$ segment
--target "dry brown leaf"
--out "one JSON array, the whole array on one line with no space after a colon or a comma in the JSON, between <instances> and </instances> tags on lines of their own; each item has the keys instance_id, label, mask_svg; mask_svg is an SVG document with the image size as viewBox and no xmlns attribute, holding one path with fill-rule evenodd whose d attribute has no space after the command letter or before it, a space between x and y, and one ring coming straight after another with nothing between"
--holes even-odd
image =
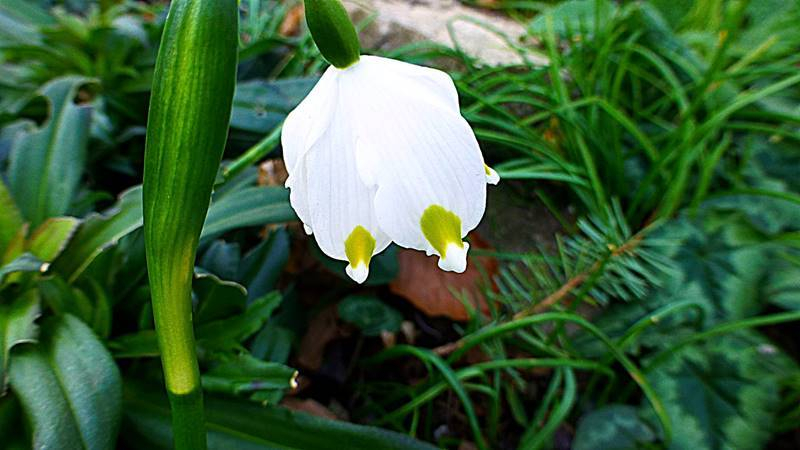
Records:
<instances>
[{"instance_id":1,"label":"dry brown leaf","mask_svg":"<svg viewBox=\"0 0 800 450\"><path fill-rule=\"evenodd\" d=\"M295 36L299 33L301 24L304 18L304 6L302 2L289 10L279 28L279 34L283 36Z\"/></svg>"},{"instance_id":2,"label":"dry brown leaf","mask_svg":"<svg viewBox=\"0 0 800 450\"><path fill-rule=\"evenodd\" d=\"M488 314L488 307L482 291L484 277L479 266L491 277L496 274L498 265L494 258L486 257L469 257L467 270L461 274L443 271L437 267L437 256L427 256L422 252L411 250L401 250L398 254L399 271L395 279L389 286L392 292L407 299L419 310L429 316L444 316L457 321L468 321L468 314L459 298L452 293L457 292L473 305L478 305L478 310ZM472 248L489 248L488 244L473 232L470 240Z\"/></svg>"},{"instance_id":3,"label":"dry brown leaf","mask_svg":"<svg viewBox=\"0 0 800 450\"><path fill-rule=\"evenodd\" d=\"M300 347L297 358L297 364L302 367L316 372L322 365L326 346L332 341L338 339L344 335L338 323L337 305L332 305L325 308L310 321L306 333L301 341Z\"/></svg>"},{"instance_id":4,"label":"dry brown leaf","mask_svg":"<svg viewBox=\"0 0 800 450\"><path fill-rule=\"evenodd\" d=\"M261 163L258 168L258 177L257 184L260 186L284 186L288 175L283 159L277 158L267 160Z\"/></svg>"}]
</instances>

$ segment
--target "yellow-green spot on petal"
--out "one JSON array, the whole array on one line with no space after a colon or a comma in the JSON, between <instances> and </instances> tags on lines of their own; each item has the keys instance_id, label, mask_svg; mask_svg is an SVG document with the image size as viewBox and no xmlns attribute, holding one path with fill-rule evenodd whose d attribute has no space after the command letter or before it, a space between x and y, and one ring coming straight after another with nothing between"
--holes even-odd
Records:
<instances>
[{"instance_id":1,"label":"yellow-green spot on petal","mask_svg":"<svg viewBox=\"0 0 800 450\"><path fill-rule=\"evenodd\" d=\"M461 240L461 220L456 214L439 205L431 205L424 211L420 221L420 225L424 236L442 258L446 258L448 245L454 245L459 248L463 248L463 243Z\"/></svg>"},{"instance_id":2,"label":"yellow-green spot on petal","mask_svg":"<svg viewBox=\"0 0 800 450\"><path fill-rule=\"evenodd\" d=\"M376 240L367 229L360 225L355 227L348 237L345 242L345 253L350 264L354 268L362 264L368 266L376 245Z\"/></svg>"},{"instance_id":3,"label":"yellow-green spot on petal","mask_svg":"<svg viewBox=\"0 0 800 450\"><path fill-rule=\"evenodd\" d=\"M490 167L488 165L484 164L485 173L486 177L487 183L492 185L496 185L499 183L500 179L499 174L494 170Z\"/></svg>"}]
</instances>

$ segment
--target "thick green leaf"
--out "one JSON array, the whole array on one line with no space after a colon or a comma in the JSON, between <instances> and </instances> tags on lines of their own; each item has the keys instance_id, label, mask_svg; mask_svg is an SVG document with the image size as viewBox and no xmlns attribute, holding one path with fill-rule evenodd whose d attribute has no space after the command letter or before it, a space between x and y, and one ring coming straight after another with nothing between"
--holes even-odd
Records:
<instances>
[{"instance_id":1,"label":"thick green leaf","mask_svg":"<svg viewBox=\"0 0 800 450\"><path fill-rule=\"evenodd\" d=\"M765 301L789 310L800 310L800 264L792 264L788 262L773 265L761 287L762 291L762 295Z\"/></svg>"},{"instance_id":2,"label":"thick green leaf","mask_svg":"<svg viewBox=\"0 0 800 450\"><path fill-rule=\"evenodd\" d=\"M238 84L235 93L231 123L231 127L255 133L263 134L267 133L282 122L291 110L293 110L310 91L319 79L315 77L271 81L261 80L250 80Z\"/></svg>"},{"instance_id":3,"label":"thick green leaf","mask_svg":"<svg viewBox=\"0 0 800 450\"><path fill-rule=\"evenodd\" d=\"M759 231L767 235L773 235L785 230L800 230L800 204L785 199L755 195L726 195L704 202L705 209L739 213L743 219L749 222Z\"/></svg>"},{"instance_id":4,"label":"thick green leaf","mask_svg":"<svg viewBox=\"0 0 800 450\"><path fill-rule=\"evenodd\" d=\"M39 30L41 26L53 24L53 19L47 13L47 12L34 2L27 0L4 0L0 2L0 44L10 44L14 43L28 45L40 43L41 37Z\"/></svg>"},{"instance_id":5,"label":"thick green leaf","mask_svg":"<svg viewBox=\"0 0 800 450\"><path fill-rule=\"evenodd\" d=\"M287 190L280 187L250 187L225 195L219 202L213 202L208 212L202 234L202 239L211 239L227 231L248 226L257 226L296 220L296 216L289 203Z\"/></svg>"},{"instance_id":6,"label":"thick green leaf","mask_svg":"<svg viewBox=\"0 0 800 450\"><path fill-rule=\"evenodd\" d=\"M585 415L579 420L572 444L572 450L595 450L599 449L614 450L634 450L653 443L657 437L655 431L643 420L634 406L614 404L606 406Z\"/></svg>"},{"instance_id":7,"label":"thick green leaf","mask_svg":"<svg viewBox=\"0 0 800 450\"><path fill-rule=\"evenodd\" d=\"M10 376L10 386L22 405L26 415L33 428L33 448L108 449L115 448L121 412L121 381L117 367L105 348L88 327L75 317L66 315L45 322L41 328L42 332L38 344L26 344L15 348L11 353Z\"/></svg>"},{"instance_id":8,"label":"thick green leaf","mask_svg":"<svg viewBox=\"0 0 800 450\"><path fill-rule=\"evenodd\" d=\"M160 354L157 338L155 330L143 330L135 333L121 336L110 342L108 344L115 358L131 358L158 357Z\"/></svg>"},{"instance_id":9,"label":"thick green leaf","mask_svg":"<svg viewBox=\"0 0 800 450\"><path fill-rule=\"evenodd\" d=\"M272 292L252 302L242 314L227 318L210 322L196 327L197 345L207 350L225 350L239 347L240 343L260 330L275 310L280 304L282 297L279 292Z\"/></svg>"},{"instance_id":10,"label":"thick green leaf","mask_svg":"<svg viewBox=\"0 0 800 450\"><path fill-rule=\"evenodd\" d=\"M402 314L375 296L357 295L352 295L347 297L339 303L338 308L339 315L341 319L354 325L361 329L364 334L368 336L376 336L385 331L390 332L395 332L399 330L403 318Z\"/></svg>"},{"instance_id":11,"label":"thick green leaf","mask_svg":"<svg viewBox=\"0 0 800 450\"><path fill-rule=\"evenodd\" d=\"M4 252L0 257L0 264L7 264L20 256L24 253L27 242L27 236L29 228L27 223L20 228L16 234L12 236Z\"/></svg>"},{"instance_id":12,"label":"thick green leaf","mask_svg":"<svg viewBox=\"0 0 800 450\"><path fill-rule=\"evenodd\" d=\"M0 286L6 276L18 272L40 272L46 267L42 261L28 253L24 253L7 264L0 267Z\"/></svg>"},{"instance_id":13,"label":"thick green leaf","mask_svg":"<svg viewBox=\"0 0 800 450\"><path fill-rule=\"evenodd\" d=\"M47 262L53 261L61 252L64 249L79 223L78 219L70 217L60 217L56 218L49 218L36 229L31 235L28 241L28 251L42 261Z\"/></svg>"},{"instance_id":14,"label":"thick green leaf","mask_svg":"<svg viewBox=\"0 0 800 450\"><path fill-rule=\"evenodd\" d=\"M248 300L252 301L275 289L278 280L289 259L290 247L290 239L288 231L284 228L280 228L270 233L269 238L245 255L241 262L239 273L239 281L247 288Z\"/></svg>"},{"instance_id":15,"label":"thick green leaf","mask_svg":"<svg viewBox=\"0 0 800 450\"><path fill-rule=\"evenodd\" d=\"M92 214L83 221L66 247L51 266L51 270L60 274L69 281L74 281L91 262L98 255L105 249L117 243L119 239L142 226L142 208L141 187L135 187L124 192L115 206L103 214Z\"/></svg>"},{"instance_id":16,"label":"thick green leaf","mask_svg":"<svg viewBox=\"0 0 800 450\"><path fill-rule=\"evenodd\" d=\"M246 309L247 292L245 288L239 284L231 281L225 281L212 274L206 273L197 273L193 283L193 289L198 301L196 320L199 324L221 319L237 314L241 314Z\"/></svg>"},{"instance_id":17,"label":"thick green leaf","mask_svg":"<svg viewBox=\"0 0 800 450\"><path fill-rule=\"evenodd\" d=\"M21 213L15 203L1 177L0 180L0 211L3 211L0 215L0 258L4 253L6 248L10 242L16 235L23 224Z\"/></svg>"},{"instance_id":18,"label":"thick green leaf","mask_svg":"<svg viewBox=\"0 0 800 450\"><path fill-rule=\"evenodd\" d=\"M6 374L10 351L14 346L18 344L35 342L38 335L38 326L34 323L41 313L39 297L36 290L31 290L7 304L0 304L0 395L5 392L6 382Z\"/></svg>"},{"instance_id":19,"label":"thick green leaf","mask_svg":"<svg viewBox=\"0 0 800 450\"><path fill-rule=\"evenodd\" d=\"M50 102L50 116L46 124L40 128L31 130L16 141L11 151L8 172L9 187L24 217L35 227L48 218L64 215L75 197L84 169L92 112L92 106L74 103L78 90L90 81L80 77L65 77L53 81L42 87L41 92Z\"/></svg>"},{"instance_id":20,"label":"thick green leaf","mask_svg":"<svg viewBox=\"0 0 800 450\"><path fill-rule=\"evenodd\" d=\"M267 324L254 338L250 348L251 354L255 357L260 359L284 364L288 362L291 351L294 333L289 329L275 325Z\"/></svg>"},{"instance_id":21,"label":"thick green leaf","mask_svg":"<svg viewBox=\"0 0 800 450\"><path fill-rule=\"evenodd\" d=\"M406 435L381 429L319 418L273 406L264 406L247 401L207 396L205 402L208 433L208 446L210 450L255 450L278 449L327 450L333 448L346 448L350 450L432 450L436 447L416 440ZM170 449L172 444L168 407L164 398L157 393L160 389L144 386L131 381L126 383L125 398L125 417L122 436L124 440L135 448Z\"/></svg>"},{"instance_id":22,"label":"thick green leaf","mask_svg":"<svg viewBox=\"0 0 800 450\"><path fill-rule=\"evenodd\" d=\"M62 277L46 277L39 280L37 284L43 300L48 307L57 314L70 314L77 317L87 324L91 322L94 314L93 309L94 309L92 300L79 288L66 282Z\"/></svg>"},{"instance_id":23,"label":"thick green leaf","mask_svg":"<svg viewBox=\"0 0 800 450\"><path fill-rule=\"evenodd\" d=\"M654 389L663 401L675 429L681 431L674 434L670 449L751 449L762 448L770 437L779 400L780 379L792 371L792 367L780 350L753 334L737 333L685 348L673 354L665 361L646 374Z\"/></svg>"},{"instance_id":24,"label":"thick green leaf","mask_svg":"<svg viewBox=\"0 0 800 450\"><path fill-rule=\"evenodd\" d=\"M219 277L225 280L229 280L238 281L239 266L241 258L241 251L238 243L228 243L222 240L215 240L202 255L199 259L198 266Z\"/></svg>"},{"instance_id":25,"label":"thick green leaf","mask_svg":"<svg viewBox=\"0 0 800 450\"><path fill-rule=\"evenodd\" d=\"M17 399L13 394L7 393L8 395L0 396L0 435L3 439L4 450L28 450L32 447L28 436L18 432L23 426L21 408Z\"/></svg>"},{"instance_id":26,"label":"thick green leaf","mask_svg":"<svg viewBox=\"0 0 800 450\"><path fill-rule=\"evenodd\" d=\"M224 357L217 361L202 377L203 388L207 391L225 393L236 395L243 394L250 394L262 391L283 391L296 387L296 381L297 371L280 363L266 362L247 354L241 354L230 357Z\"/></svg>"}]
</instances>

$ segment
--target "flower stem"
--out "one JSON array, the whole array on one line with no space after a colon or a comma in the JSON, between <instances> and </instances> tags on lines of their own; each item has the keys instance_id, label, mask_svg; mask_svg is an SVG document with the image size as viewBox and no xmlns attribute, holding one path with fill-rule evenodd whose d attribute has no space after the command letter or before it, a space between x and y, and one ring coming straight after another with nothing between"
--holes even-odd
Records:
<instances>
[{"instance_id":1,"label":"flower stem","mask_svg":"<svg viewBox=\"0 0 800 450\"><path fill-rule=\"evenodd\" d=\"M236 0L173 0L170 5L155 66L148 118L144 163L143 197L144 239L153 310L166 386L172 409L174 448L178 450L205 450L206 440L202 394L192 321L191 289L196 251L226 141L236 77L237 55L238 6Z\"/></svg>"},{"instance_id":2,"label":"flower stem","mask_svg":"<svg viewBox=\"0 0 800 450\"><path fill-rule=\"evenodd\" d=\"M189 394L176 394L169 390L169 398L173 416L172 423L173 430L174 448L177 450L189 449L193 450L206 448L206 433L204 427L200 428L195 425L204 423L204 416L202 391L199 385Z\"/></svg>"},{"instance_id":3,"label":"flower stem","mask_svg":"<svg viewBox=\"0 0 800 450\"><path fill-rule=\"evenodd\" d=\"M171 406L174 443L175 450L188 449L205 449L206 445L202 393L191 318L191 271L187 276L180 270L172 270L170 275L163 273L151 277L152 281L161 280L160 285L168 290L164 295L153 295L153 310L166 386ZM162 275L166 275L177 283L170 283Z\"/></svg>"},{"instance_id":4,"label":"flower stem","mask_svg":"<svg viewBox=\"0 0 800 450\"><path fill-rule=\"evenodd\" d=\"M280 142L282 127L282 123L277 126L265 137L228 165L223 171L223 177L226 181L232 178L243 170L251 166L258 161L262 159L276 148Z\"/></svg>"}]
</instances>

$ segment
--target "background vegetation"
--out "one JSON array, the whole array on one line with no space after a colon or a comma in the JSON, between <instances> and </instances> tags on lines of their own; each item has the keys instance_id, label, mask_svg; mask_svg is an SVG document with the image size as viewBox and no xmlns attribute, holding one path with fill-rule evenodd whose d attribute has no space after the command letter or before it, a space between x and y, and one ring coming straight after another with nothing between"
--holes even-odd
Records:
<instances>
[{"instance_id":1,"label":"background vegetation","mask_svg":"<svg viewBox=\"0 0 800 450\"><path fill-rule=\"evenodd\" d=\"M430 260L393 248L378 258L366 288L343 279L340 263L326 259L297 227L281 177L277 136L281 121L311 87L324 66L304 28L295 2L242 0L239 77L228 145L203 233L194 282L195 318L211 448L330 448L333 442L352 448L626 449L631 448L716 449L797 448L800 444L800 352L796 322L800 317L800 40L800 3L775 0L647 2L498 0L474 4L514 18L527 26L526 38L511 43L522 63L489 68L461 52L424 43L378 52L414 62L449 67L459 90L464 114L475 129L487 157L505 180L491 194L485 223L473 237L472 269L462 277L437 275ZM149 299L141 227L141 170L149 87L165 9L162 3L73 0L0 0L0 437L1 448L169 448L171 439Z\"/></svg>"}]
</instances>

